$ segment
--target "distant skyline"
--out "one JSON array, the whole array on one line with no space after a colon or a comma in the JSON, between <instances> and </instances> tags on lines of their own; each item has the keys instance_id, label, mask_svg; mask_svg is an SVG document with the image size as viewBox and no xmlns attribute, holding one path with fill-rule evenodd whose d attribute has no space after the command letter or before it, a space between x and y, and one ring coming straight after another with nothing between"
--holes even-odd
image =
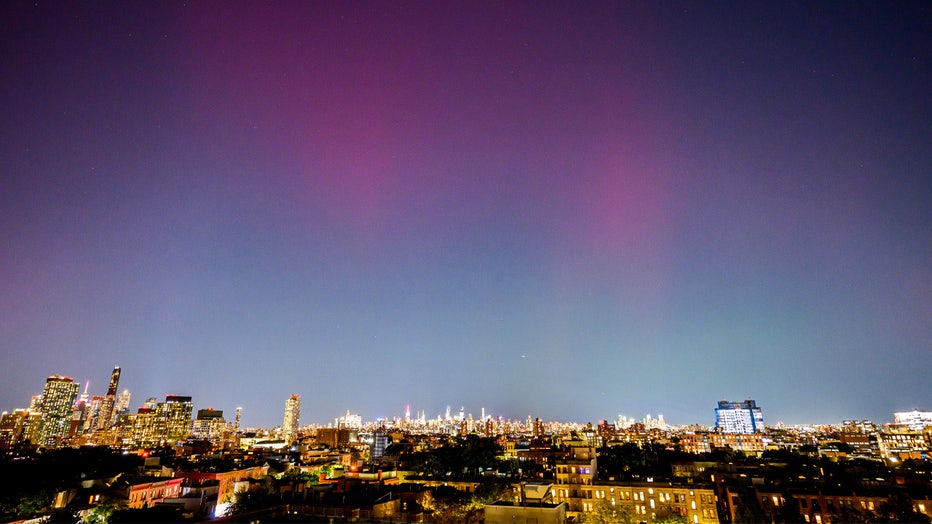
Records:
<instances>
[{"instance_id":1,"label":"distant skyline","mask_svg":"<svg viewBox=\"0 0 932 524\"><path fill-rule=\"evenodd\" d=\"M120 388L133 392L132 409L149 396L190 395L198 408L243 409L243 426L277 427L290 394L301 394L301 421L326 421L350 409L368 419L450 405L507 417L584 422L661 413L672 423L712 423L717 401L756 399L768 424L892 419L893 411L932 406L932 8L928 2L591 2L281 2L56 3L12 1L0 6L0 99L5 109L0 129L0 411L25 406L51 373L70 376L103 395L112 366L122 366Z\"/></svg>"}]
</instances>

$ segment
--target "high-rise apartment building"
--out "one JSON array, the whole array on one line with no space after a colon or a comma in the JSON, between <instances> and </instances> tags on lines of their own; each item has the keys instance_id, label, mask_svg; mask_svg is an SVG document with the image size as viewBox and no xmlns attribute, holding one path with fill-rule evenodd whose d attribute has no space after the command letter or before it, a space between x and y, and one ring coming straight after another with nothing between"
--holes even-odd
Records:
<instances>
[{"instance_id":1,"label":"high-rise apartment building","mask_svg":"<svg viewBox=\"0 0 932 524\"><path fill-rule=\"evenodd\" d=\"M222 444L224 433L226 429L226 422L223 417L223 411L209 408L198 410L196 418L193 423L192 428L192 435L196 438L210 441L212 445L216 447Z\"/></svg>"},{"instance_id":2,"label":"high-rise apartment building","mask_svg":"<svg viewBox=\"0 0 932 524\"><path fill-rule=\"evenodd\" d=\"M386 449L391 443L391 438L385 431L380 429L373 434L373 443L370 449L370 460L376 461L384 455Z\"/></svg>"},{"instance_id":3,"label":"high-rise apartment building","mask_svg":"<svg viewBox=\"0 0 932 524\"><path fill-rule=\"evenodd\" d=\"M0 449L9 449L14 445L22 441L25 422L29 414L28 410L16 410L12 413L3 412L0 416Z\"/></svg>"},{"instance_id":4,"label":"high-rise apartment building","mask_svg":"<svg viewBox=\"0 0 932 524\"><path fill-rule=\"evenodd\" d=\"M764 430L764 423L761 409L757 406L756 401L750 399L740 402L723 400L718 402L718 406L715 410L716 422L716 427L725 433L742 433L747 434L759 432Z\"/></svg>"},{"instance_id":5,"label":"high-rise apartment building","mask_svg":"<svg viewBox=\"0 0 932 524\"><path fill-rule=\"evenodd\" d=\"M285 441L290 443L297 438L298 432L300 413L300 395L296 394L292 394L288 400L286 400L282 434Z\"/></svg>"},{"instance_id":6,"label":"high-rise apartment building","mask_svg":"<svg viewBox=\"0 0 932 524\"><path fill-rule=\"evenodd\" d=\"M41 401L40 410L43 414L41 426L38 437L38 444L48 446L58 445L63 437L67 437L71 426L73 406L81 387L72 378L55 375L47 378Z\"/></svg>"},{"instance_id":7,"label":"high-rise apartment building","mask_svg":"<svg viewBox=\"0 0 932 524\"><path fill-rule=\"evenodd\" d=\"M166 442L172 443L185 439L189 436L193 409L192 397L188 396L167 395L165 402L157 404L155 409L154 432L157 437Z\"/></svg>"}]
</instances>

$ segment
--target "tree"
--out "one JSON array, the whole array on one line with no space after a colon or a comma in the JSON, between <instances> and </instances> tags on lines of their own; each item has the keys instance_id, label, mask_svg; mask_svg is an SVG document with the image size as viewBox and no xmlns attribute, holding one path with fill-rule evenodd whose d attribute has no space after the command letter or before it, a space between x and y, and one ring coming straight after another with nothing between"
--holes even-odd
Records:
<instances>
[{"instance_id":1,"label":"tree","mask_svg":"<svg viewBox=\"0 0 932 524\"><path fill-rule=\"evenodd\" d=\"M689 522L688 518L684 515L677 513L673 507L669 505L665 505L660 507L659 507L652 521L654 524L686 524Z\"/></svg>"},{"instance_id":2,"label":"tree","mask_svg":"<svg viewBox=\"0 0 932 524\"><path fill-rule=\"evenodd\" d=\"M584 513L581 518L583 524L635 524L637 521L631 503L617 503L613 505L609 499L600 499L599 502L595 503L591 512Z\"/></svg>"},{"instance_id":3,"label":"tree","mask_svg":"<svg viewBox=\"0 0 932 524\"><path fill-rule=\"evenodd\" d=\"M905 491L899 490L889 495L888 499L879 506L877 510L877 515L879 523L880 522L919 524L930 524L930 518L924 514L916 511L913 500Z\"/></svg>"},{"instance_id":4,"label":"tree","mask_svg":"<svg viewBox=\"0 0 932 524\"><path fill-rule=\"evenodd\" d=\"M112 519L113 514L117 511L127 510L126 504L121 501L107 500L89 509L81 522L83 524L108 524Z\"/></svg>"},{"instance_id":5,"label":"tree","mask_svg":"<svg viewBox=\"0 0 932 524\"><path fill-rule=\"evenodd\" d=\"M463 464L470 475L476 475L481 474L481 471L487 469L496 469L499 461L498 458L502 451L501 447L493 438L481 437L474 435L468 435L465 440L461 445L462 460Z\"/></svg>"},{"instance_id":6,"label":"tree","mask_svg":"<svg viewBox=\"0 0 932 524\"><path fill-rule=\"evenodd\" d=\"M42 489L34 492L23 494L19 499L15 509L16 514L20 516L27 516L36 514L51 507L52 497L49 491Z\"/></svg>"}]
</instances>

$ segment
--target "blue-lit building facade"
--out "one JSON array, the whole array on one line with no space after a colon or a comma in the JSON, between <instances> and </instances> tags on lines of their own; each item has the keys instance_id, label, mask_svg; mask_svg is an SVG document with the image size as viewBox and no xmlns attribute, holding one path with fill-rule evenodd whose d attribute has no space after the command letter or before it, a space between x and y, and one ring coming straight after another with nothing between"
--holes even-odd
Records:
<instances>
[{"instance_id":1,"label":"blue-lit building facade","mask_svg":"<svg viewBox=\"0 0 932 524\"><path fill-rule=\"evenodd\" d=\"M764 422L761 409L757 406L756 401L750 399L738 402L723 400L718 402L718 406L715 410L716 424L716 428L725 433L734 433L749 434L764 431Z\"/></svg>"}]
</instances>

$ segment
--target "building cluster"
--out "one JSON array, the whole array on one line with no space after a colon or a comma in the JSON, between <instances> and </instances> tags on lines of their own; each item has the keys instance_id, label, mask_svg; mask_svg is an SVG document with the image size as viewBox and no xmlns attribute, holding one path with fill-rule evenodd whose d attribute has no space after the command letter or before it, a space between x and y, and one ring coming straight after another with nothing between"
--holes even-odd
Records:
<instances>
[{"instance_id":1,"label":"building cluster","mask_svg":"<svg viewBox=\"0 0 932 524\"><path fill-rule=\"evenodd\" d=\"M661 416L638 421L624 417L592 424L496 419L483 413L476 419L462 409L429 419L422 413L367 423L349 411L326 427L301 426L301 397L295 393L285 400L282 426L271 430L241 431L239 408L234 422L226 422L220 409L194 409L191 396L167 395L163 402L151 397L135 413L129 412L129 392L119 393L120 367L113 369L106 395L89 397L71 377L50 376L29 407L0 416L0 450L103 446L145 456L145 474L126 487L124 503L130 508L175 507L191 514L217 518L232 509L237 492L255 490L259 480L273 473L310 476L315 482L291 486L289 511L315 517L419 519L432 509L430 490L451 487L473 494L488 478L503 479L512 486L498 500L485 506L485 522L571 522L605 516L648 523L672 517L681 522L707 524L757 518L777 522L795 518L817 524L845 521L857 512L881 511L893 492L905 492L916 513L932 516L932 480L910 470L908 464L928 463L932 446L932 412L916 410L895 413L892 424L876 425L869 421L847 421L837 426L799 427L765 427L762 410L754 400L717 402L714 427L670 427ZM456 443L478 439L496 443L495 467L458 466L445 473L423 457ZM235 457L226 469L203 471L167 467L149 452L167 449L179 457L224 459ZM897 473L848 482L824 471L826 463L877 468L898 468ZM56 505L75 501L74 494L56 496ZM658 454L676 459L657 462ZM785 457L806 457L802 463ZM653 459L653 470L642 468ZM625 456L637 451L637 460Z\"/></svg>"},{"instance_id":2,"label":"building cluster","mask_svg":"<svg viewBox=\"0 0 932 524\"><path fill-rule=\"evenodd\" d=\"M235 423L227 423L221 410L199 409L195 415L191 396L167 395L163 401L150 397L134 413L129 411L130 393L126 390L118 394L121 367L115 367L112 372L106 395L88 397L87 388L79 395L80 386L73 378L57 375L48 377L41 394L34 396L29 407L0 414L0 449L30 446L49 448L89 445L103 445L128 449L139 449L170 445L189 439L205 440L218 447L232 445L238 432L241 409L237 409Z\"/></svg>"}]
</instances>

